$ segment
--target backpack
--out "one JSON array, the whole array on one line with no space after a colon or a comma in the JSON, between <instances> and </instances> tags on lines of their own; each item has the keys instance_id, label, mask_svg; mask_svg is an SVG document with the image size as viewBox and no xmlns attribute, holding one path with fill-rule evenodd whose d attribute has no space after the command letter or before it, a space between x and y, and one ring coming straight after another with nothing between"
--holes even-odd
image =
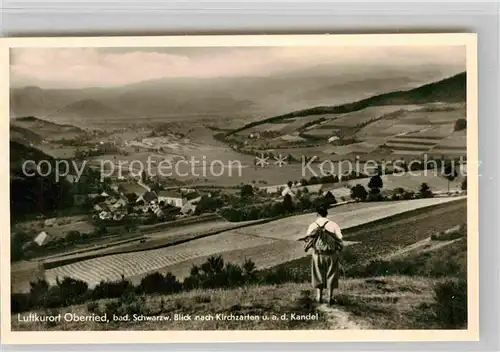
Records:
<instances>
[{"instance_id":1,"label":"backpack","mask_svg":"<svg viewBox=\"0 0 500 352\"><path fill-rule=\"evenodd\" d=\"M308 240L305 245L305 249L306 253L311 247L316 253L327 252L331 252L340 251L343 249L343 245L342 241L337 238L336 235L327 230L325 227L328 222L321 226L316 223L318 227L313 234L309 236Z\"/></svg>"}]
</instances>

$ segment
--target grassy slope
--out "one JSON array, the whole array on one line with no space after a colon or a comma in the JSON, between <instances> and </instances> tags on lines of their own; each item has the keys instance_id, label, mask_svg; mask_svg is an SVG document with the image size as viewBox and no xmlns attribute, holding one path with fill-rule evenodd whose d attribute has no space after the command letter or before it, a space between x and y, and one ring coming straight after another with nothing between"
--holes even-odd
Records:
<instances>
[{"instance_id":1,"label":"grassy slope","mask_svg":"<svg viewBox=\"0 0 500 352\"><path fill-rule=\"evenodd\" d=\"M349 253L354 253L349 258L345 255L344 264L348 270L350 266L364 265L372 260L382 258L416 242L425 239L438 232L444 231L453 226L465 222L466 216L466 202L461 201L436 207L430 212L425 209L420 209L408 214L401 214L389 219L383 219L372 224L369 228L365 227L355 228L345 231L344 236L347 241L360 242L349 246ZM307 277L310 270L310 256L308 256L279 265L276 267L285 267L294 271L297 275Z\"/></svg>"},{"instance_id":2,"label":"grassy slope","mask_svg":"<svg viewBox=\"0 0 500 352\"><path fill-rule=\"evenodd\" d=\"M287 118L299 117L313 115L336 113L347 113L356 111L373 106L398 105L405 105L420 104L438 102L448 102L450 103L466 101L466 73L463 72L454 76L413 89L405 91L396 91L375 96L351 103L335 106L321 106L293 112L283 115L273 117L259 121L253 122L235 130L231 131L228 135L234 134L249 128L257 126L264 123L271 123L280 121Z\"/></svg>"},{"instance_id":3,"label":"grassy slope","mask_svg":"<svg viewBox=\"0 0 500 352\"><path fill-rule=\"evenodd\" d=\"M320 329L345 328L339 324L335 316L331 316L318 309L318 305L313 301L314 293L309 284L291 284L245 287L229 290L199 290L167 296L147 296L141 307L141 314L169 316L171 321L133 321L130 314L130 321L102 323L92 322L62 322L57 324L43 323L19 323L15 315L12 320L12 330L216 330L265 330ZM347 319L367 328L382 329L403 329L421 325L421 315L427 312L420 311L421 304L432 303L433 285L442 280L433 278L417 277L392 276L384 278L348 279L341 282L337 295L339 302L338 308L345 312ZM216 316L216 314L235 315L278 316L278 320L243 321L203 320L195 320L197 316ZM61 309L58 313L74 313L78 315L90 315L85 304ZM291 314L304 315L317 313L317 320L293 320ZM174 315L180 313L192 316L192 321L174 321ZM39 311L40 314L55 313ZM283 314L288 319L280 319ZM104 306L105 302L101 300L100 305Z\"/></svg>"}]
</instances>

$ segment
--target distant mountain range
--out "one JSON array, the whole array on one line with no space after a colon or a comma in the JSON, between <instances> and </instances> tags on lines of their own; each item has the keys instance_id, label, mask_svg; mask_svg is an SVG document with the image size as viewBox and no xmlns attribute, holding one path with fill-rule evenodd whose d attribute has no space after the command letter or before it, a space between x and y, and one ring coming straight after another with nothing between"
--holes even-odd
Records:
<instances>
[{"instance_id":1,"label":"distant mountain range","mask_svg":"<svg viewBox=\"0 0 500 352\"><path fill-rule=\"evenodd\" d=\"M382 70L367 69L357 70L352 69L347 73L319 68L293 74L262 77L217 78L211 79L174 78L152 80L118 87L103 88L61 89L45 89L37 87L12 88L10 97L11 107L11 117L35 116L55 122L77 125L97 123L119 119L136 123L142 119L152 118L184 121L205 118L216 120L220 119L254 121L267 116L272 116L319 105L339 105L396 90L407 90L452 74L454 69L430 66L407 69L396 69L386 68Z\"/></svg>"}]
</instances>

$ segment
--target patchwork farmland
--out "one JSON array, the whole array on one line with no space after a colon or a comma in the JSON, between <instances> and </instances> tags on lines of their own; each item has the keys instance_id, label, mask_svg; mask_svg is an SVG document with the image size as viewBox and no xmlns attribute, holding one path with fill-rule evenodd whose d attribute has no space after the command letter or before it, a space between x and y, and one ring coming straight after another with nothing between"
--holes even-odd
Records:
<instances>
[{"instance_id":1,"label":"patchwork farmland","mask_svg":"<svg viewBox=\"0 0 500 352\"><path fill-rule=\"evenodd\" d=\"M228 255L232 257L236 256L242 260L249 258L256 262L259 268L269 267L304 256L302 244L295 241L298 237L302 236L308 224L315 219L315 214L306 214L274 221L261 225L256 225L234 230L173 246L153 250L111 255L87 260L46 270L45 275L49 283L55 283L56 279L68 276L85 281L92 287L96 285L103 280L117 280L123 277L138 279L149 272L159 270L170 271L179 276L186 275L193 263L201 261L208 256L218 253L224 257ZM382 203L367 203L351 204L334 208L331 213L334 219L345 229L424 207L457 201L460 197L448 198L421 199L409 201Z\"/></svg>"}]
</instances>

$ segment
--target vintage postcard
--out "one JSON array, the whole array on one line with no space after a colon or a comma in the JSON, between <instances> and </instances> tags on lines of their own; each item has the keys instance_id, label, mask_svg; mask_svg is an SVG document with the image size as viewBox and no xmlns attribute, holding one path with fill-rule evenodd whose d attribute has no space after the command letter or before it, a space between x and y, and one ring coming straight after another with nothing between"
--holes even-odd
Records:
<instances>
[{"instance_id":1,"label":"vintage postcard","mask_svg":"<svg viewBox=\"0 0 500 352\"><path fill-rule=\"evenodd\" d=\"M2 128L5 143L3 185L2 250L2 338L5 343L165 342L220 341L401 341L478 340L478 227L477 70L476 34L440 34L184 36L160 37L5 38L1 40Z\"/></svg>"}]
</instances>

